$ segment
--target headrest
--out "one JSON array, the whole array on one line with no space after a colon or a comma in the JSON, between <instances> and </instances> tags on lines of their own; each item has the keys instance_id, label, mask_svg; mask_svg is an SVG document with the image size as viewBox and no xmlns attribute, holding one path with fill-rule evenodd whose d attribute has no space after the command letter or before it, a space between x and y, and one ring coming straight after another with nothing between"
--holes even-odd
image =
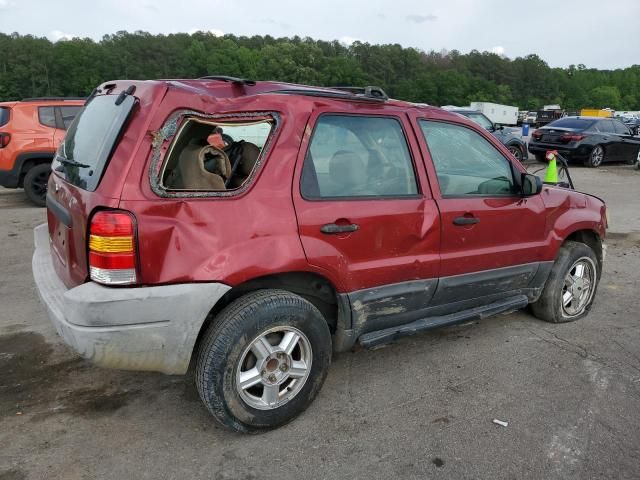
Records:
<instances>
[{"instance_id":1,"label":"headrest","mask_svg":"<svg viewBox=\"0 0 640 480\"><path fill-rule=\"evenodd\" d=\"M345 150L341 150L334 154L329 163L329 175L332 182L342 187L348 187L365 184L367 176L363 160L354 152Z\"/></svg>"}]
</instances>

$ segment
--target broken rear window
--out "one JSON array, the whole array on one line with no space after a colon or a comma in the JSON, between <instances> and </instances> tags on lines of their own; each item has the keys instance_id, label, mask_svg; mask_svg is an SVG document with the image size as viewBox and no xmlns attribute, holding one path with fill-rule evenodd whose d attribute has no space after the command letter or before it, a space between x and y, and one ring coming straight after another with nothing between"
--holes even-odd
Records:
<instances>
[{"instance_id":1,"label":"broken rear window","mask_svg":"<svg viewBox=\"0 0 640 480\"><path fill-rule=\"evenodd\" d=\"M180 130L170 150L161 175L163 188L169 191L225 192L238 189L248 182L256 166L272 130L272 121L264 120L236 122L230 121L218 121L188 118Z\"/></svg>"}]
</instances>

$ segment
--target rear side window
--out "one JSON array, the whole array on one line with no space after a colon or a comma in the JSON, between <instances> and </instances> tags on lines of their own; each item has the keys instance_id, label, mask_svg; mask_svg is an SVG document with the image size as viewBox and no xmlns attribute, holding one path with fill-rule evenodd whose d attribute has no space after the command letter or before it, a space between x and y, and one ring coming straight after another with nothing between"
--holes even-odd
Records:
<instances>
[{"instance_id":1,"label":"rear side window","mask_svg":"<svg viewBox=\"0 0 640 480\"><path fill-rule=\"evenodd\" d=\"M237 190L249 184L257 169L264 149L273 127L273 121L269 119L261 119L241 121L188 118L176 138L170 150L162 172L162 187L170 192L212 192L211 194Z\"/></svg>"},{"instance_id":2,"label":"rear side window","mask_svg":"<svg viewBox=\"0 0 640 480\"><path fill-rule=\"evenodd\" d=\"M303 197L309 199L351 197L394 197L416 195L418 191L411 156L400 122L395 118L336 115L325 115L320 117L316 125L305 161L302 174L301 191Z\"/></svg>"},{"instance_id":3,"label":"rear side window","mask_svg":"<svg viewBox=\"0 0 640 480\"><path fill-rule=\"evenodd\" d=\"M71 124L83 107L79 106L63 106L59 107L59 111L60 109L63 124L65 131L69 128Z\"/></svg>"},{"instance_id":4,"label":"rear side window","mask_svg":"<svg viewBox=\"0 0 640 480\"><path fill-rule=\"evenodd\" d=\"M136 100L132 95L126 96L118 106L115 95L104 95L93 98L70 125L64 140L58 149L52 165L52 169L64 175L67 181L80 188L90 191L94 191L98 185L125 124L133 110Z\"/></svg>"},{"instance_id":5,"label":"rear side window","mask_svg":"<svg viewBox=\"0 0 640 480\"><path fill-rule=\"evenodd\" d=\"M0 107L0 127L6 125L9 121L10 114L10 110L8 108L4 107Z\"/></svg>"},{"instance_id":6,"label":"rear side window","mask_svg":"<svg viewBox=\"0 0 640 480\"><path fill-rule=\"evenodd\" d=\"M420 121L420 125L429 149L436 172L442 196L501 195L512 195L515 190L510 162L480 134L466 127L442 122L428 121Z\"/></svg>"},{"instance_id":7,"label":"rear side window","mask_svg":"<svg viewBox=\"0 0 640 480\"><path fill-rule=\"evenodd\" d=\"M42 125L53 128L56 128L55 111L55 107L38 107L38 113L39 121Z\"/></svg>"}]
</instances>

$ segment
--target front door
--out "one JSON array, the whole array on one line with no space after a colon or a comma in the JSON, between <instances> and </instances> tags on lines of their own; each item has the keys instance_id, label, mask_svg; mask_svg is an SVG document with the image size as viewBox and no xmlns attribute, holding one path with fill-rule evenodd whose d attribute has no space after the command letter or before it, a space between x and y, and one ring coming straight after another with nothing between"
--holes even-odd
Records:
<instances>
[{"instance_id":1,"label":"front door","mask_svg":"<svg viewBox=\"0 0 640 480\"><path fill-rule=\"evenodd\" d=\"M403 312L425 307L433 294L437 282L439 258L440 227L437 207L429 191L423 166L413 158L412 152L418 151L414 136L407 135L409 124L404 116L365 114L358 115L328 112L315 114L310 121L312 128L307 128L298 160L298 182L294 182L293 195L300 237L308 262L325 273L341 292L349 293L355 315L368 323L367 330L403 322Z\"/></svg>"},{"instance_id":2,"label":"front door","mask_svg":"<svg viewBox=\"0 0 640 480\"><path fill-rule=\"evenodd\" d=\"M425 153L425 160L434 195L441 214L441 277L438 290L433 300L434 305L494 297L530 286L538 270L545 237L546 222L545 207L540 195L524 198L519 194L515 175L520 175L520 171L488 135L468 126L438 119L415 117L416 125Z\"/></svg>"}]
</instances>

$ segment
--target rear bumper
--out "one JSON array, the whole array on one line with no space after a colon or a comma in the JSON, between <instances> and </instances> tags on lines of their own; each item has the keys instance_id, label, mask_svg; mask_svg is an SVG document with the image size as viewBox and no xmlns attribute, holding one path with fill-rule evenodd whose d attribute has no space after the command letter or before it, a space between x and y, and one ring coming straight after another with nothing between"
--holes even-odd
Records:
<instances>
[{"instance_id":1,"label":"rear bumper","mask_svg":"<svg viewBox=\"0 0 640 480\"><path fill-rule=\"evenodd\" d=\"M47 224L34 228L35 250L32 262L33 273L38 293L59 335L83 357L102 367L135 370L157 371L169 374L183 374L187 371L197 337L210 310L231 287L220 283L181 284L152 287L128 288L109 288L90 282L68 290L54 271L49 245Z\"/></svg>"},{"instance_id":2,"label":"rear bumper","mask_svg":"<svg viewBox=\"0 0 640 480\"><path fill-rule=\"evenodd\" d=\"M583 145L563 145L539 143L530 142L528 146L529 153L535 154L543 154L550 150L555 150L565 157L578 159L587 158L590 152L590 147Z\"/></svg>"}]
</instances>

